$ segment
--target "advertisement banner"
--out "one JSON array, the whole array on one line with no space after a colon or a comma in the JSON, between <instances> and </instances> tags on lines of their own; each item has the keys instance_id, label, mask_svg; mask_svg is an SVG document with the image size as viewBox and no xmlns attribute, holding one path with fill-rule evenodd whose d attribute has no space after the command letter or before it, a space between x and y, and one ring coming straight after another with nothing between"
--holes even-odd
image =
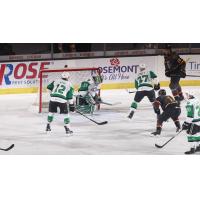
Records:
<instances>
[{"instance_id":1,"label":"advertisement banner","mask_svg":"<svg viewBox=\"0 0 200 200\"><path fill-rule=\"evenodd\" d=\"M146 64L148 70L154 71L158 76L160 81L164 83L168 83L170 79L165 76L164 60L163 56L147 56L145 57L124 57L104 58L86 59L64 60L60 60L40 61L0 63L0 90L11 89L11 93L16 91L14 89L20 93L29 92L36 92L36 88L38 88L39 82L40 70L45 69L61 69L66 65L70 68L89 68L96 67L100 68L104 80L102 86L103 89L129 88L134 86L134 80L138 74L138 70L139 64ZM185 55L181 56L187 63L186 70L188 75L200 75L200 55ZM184 79L185 83L189 84L189 80L199 81L200 78L196 77L189 77L189 76Z\"/></svg>"}]
</instances>

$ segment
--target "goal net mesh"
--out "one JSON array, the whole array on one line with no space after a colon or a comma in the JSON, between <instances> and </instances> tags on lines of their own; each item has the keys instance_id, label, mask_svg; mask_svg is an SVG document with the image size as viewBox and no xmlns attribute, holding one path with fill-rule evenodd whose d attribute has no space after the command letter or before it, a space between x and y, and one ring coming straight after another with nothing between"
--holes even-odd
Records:
<instances>
[{"instance_id":1,"label":"goal net mesh","mask_svg":"<svg viewBox=\"0 0 200 200\"><path fill-rule=\"evenodd\" d=\"M54 81L55 80L61 78L61 74L66 71L67 72L71 75L70 76L69 80L72 84L74 88L76 94L78 93L78 89L81 83L82 82L92 78L92 75L97 74L101 75L100 74L100 72L98 68L78 68L73 69L60 69L44 70L40 71L40 82L38 99L36 103L39 105L39 112L47 112L48 110L48 106L50 98L50 93L48 89L47 91L47 85Z\"/></svg>"}]
</instances>

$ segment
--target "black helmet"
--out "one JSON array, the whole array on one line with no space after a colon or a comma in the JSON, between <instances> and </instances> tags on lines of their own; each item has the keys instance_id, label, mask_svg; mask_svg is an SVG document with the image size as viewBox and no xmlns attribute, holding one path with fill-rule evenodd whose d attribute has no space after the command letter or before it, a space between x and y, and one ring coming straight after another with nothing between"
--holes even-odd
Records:
<instances>
[{"instance_id":1,"label":"black helmet","mask_svg":"<svg viewBox=\"0 0 200 200\"><path fill-rule=\"evenodd\" d=\"M164 89L160 89L158 93L158 96L166 95L166 90Z\"/></svg>"}]
</instances>

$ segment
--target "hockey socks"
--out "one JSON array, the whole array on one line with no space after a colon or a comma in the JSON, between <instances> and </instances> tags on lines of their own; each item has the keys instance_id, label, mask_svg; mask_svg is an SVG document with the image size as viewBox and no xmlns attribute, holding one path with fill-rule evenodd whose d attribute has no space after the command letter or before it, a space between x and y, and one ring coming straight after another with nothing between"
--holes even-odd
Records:
<instances>
[{"instance_id":1,"label":"hockey socks","mask_svg":"<svg viewBox=\"0 0 200 200\"><path fill-rule=\"evenodd\" d=\"M49 113L47 119L48 122L51 123L53 121L54 115L53 113Z\"/></svg>"},{"instance_id":2,"label":"hockey socks","mask_svg":"<svg viewBox=\"0 0 200 200\"><path fill-rule=\"evenodd\" d=\"M134 101L131 105L130 112L128 116L129 119L132 119L133 116L135 111L137 108L137 103Z\"/></svg>"}]
</instances>

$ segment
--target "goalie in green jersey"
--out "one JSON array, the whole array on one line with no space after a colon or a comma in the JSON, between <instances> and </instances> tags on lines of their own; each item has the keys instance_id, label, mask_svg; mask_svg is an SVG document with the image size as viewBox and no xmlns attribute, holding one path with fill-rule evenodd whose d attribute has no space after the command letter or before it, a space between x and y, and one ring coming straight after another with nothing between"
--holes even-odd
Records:
<instances>
[{"instance_id":1,"label":"goalie in green jersey","mask_svg":"<svg viewBox=\"0 0 200 200\"><path fill-rule=\"evenodd\" d=\"M73 95L74 89L69 79L70 76L68 72L63 72L60 78L51 82L47 87L48 91L49 89L51 93L50 94L49 111L47 121L48 121L46 129L46 132L50 132L51 131L51 127L50 125L54 118L54 114L59 110L59 111L63 118L64 126L67 135L68 134L72 134L73 132L70 128L70 122L69 111L73 112L75 111L75 107L73 101ZM69 103L69 107L68 109L68 104L66 103Z\"/></svg>"},{"instance_id":2,"label":"goalie in green jersey","mask_svg":"<svg viewBox=\"0 0 200 200\"><path fill-rule=\"evenodd\" d=\"M145 96L148 97L149 101L153 104L156 98L155 94L155 90L159 90L160 89L160 85L157 79L157 75L152 71L148 71L145 64L140 64L139 67L139 73L136 79L135 80L135 87L137 90L135 95L134 100L131 105L130 112L128 116L129 120L130 119L133 117L134 113L137 109L138 105L138 103L142 101L142 100Z\"/></svg>"},{"instance_id":3,"label":"goalie in green jersey","mask_svg":"<svg viewBox=\"0 0 200 200\"><path fill-rule=\"evenodd\" d=\"M200 101L192 95L186 93L187 99L186 109L187 113L187 120L183 123L182 128L182 130L186 130L187 134L188 134L187 139L191 146L190 150L185 152L185 154L193 154L196 152L200 152Z\"/></svg>"},{"instance_id":4,"label":"goalie in green jersey","mask_svg":"<svg viewBox=\"0 0 200 200\"><path fill-rule=\"evenodd\" d=\"M92 74L92 78L82 82L78 90L78 94L76 98L76 109L82 113L89 114L93 114L93 113L98 105L101 103L101 99L99 95L100 85L103 81L102 77L98 74L94 74L96 73Z\"/></svg>"}]
</instances>

